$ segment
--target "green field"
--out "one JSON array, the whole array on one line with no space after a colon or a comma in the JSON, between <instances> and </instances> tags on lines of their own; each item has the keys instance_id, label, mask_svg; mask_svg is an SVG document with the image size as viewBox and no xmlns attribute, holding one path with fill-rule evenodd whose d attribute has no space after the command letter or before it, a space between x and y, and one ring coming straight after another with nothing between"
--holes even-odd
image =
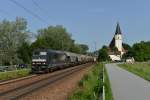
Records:
<instances>
[{"instance_id":1,"label":"green field","mask_svg":"<svg viewBox=\"0 0 150 100\"><path fill-rule=\"evenodd\" d=\"M103 64L98 64L94 66L92 70L79 81L77 89L75 90L73 94L69 99L72 100L98 100L98 99L101 93L102 96L103 83L102 78L103 80Z\"/></svg>"},{"instance_id":2,"label":"green field","mask_svg":"<svg viewBox=\"0 0 150 100\"><path fill-rule=\"evenodd\" d=\"M120 67L125 69L143 78L149 81L150 81L150 62L138 62L140 63L130 64L119 64Z\"/></svg>"},{"instance_id":3,"label":"green field","mask_svg":"<svg viewBox=\"0 0 150 100\"><path fill-rule=\"evenodd\" d=\"M19 69L21 70L8 71L4 72L0 72L0 80L6 80L18 78L26 76L30 74L31 70L29 69Z\"/></svg>"}]
</instances>

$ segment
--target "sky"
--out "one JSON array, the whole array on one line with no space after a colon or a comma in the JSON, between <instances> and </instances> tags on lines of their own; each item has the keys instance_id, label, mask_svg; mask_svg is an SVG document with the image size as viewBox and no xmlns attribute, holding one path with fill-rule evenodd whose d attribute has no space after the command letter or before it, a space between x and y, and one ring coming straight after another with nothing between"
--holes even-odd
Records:
<instances>
[{"instance_id":1,"label":"sky","mask_svg":"<svg viewBox=\"0 0 150 100\"><path fill-rule=\"evenodd\" d=\"M86 44L90 47L90 51L93 51L100 48L104 45L109 45L110 41L112 40L113 36L115 33L116 23L119 22L122 31L123 37L123 42L127 43L131 45L137 42L150 40L150 0L0 0L0 21L4 20L5 19L12 21L13 20L18 16L18 17L22 17L26 19L28 23L28 29L35 34L36 34L38 29L45 28L51 25L62 25L66 28L68 32L72 34L72 38L78 43L82 44ZM28 12L13 2L11 1L15 1L20 4L24 7L29 10ZM33 16L33 15L33 14L37 16Z\"/></svg>"}]
</instances>

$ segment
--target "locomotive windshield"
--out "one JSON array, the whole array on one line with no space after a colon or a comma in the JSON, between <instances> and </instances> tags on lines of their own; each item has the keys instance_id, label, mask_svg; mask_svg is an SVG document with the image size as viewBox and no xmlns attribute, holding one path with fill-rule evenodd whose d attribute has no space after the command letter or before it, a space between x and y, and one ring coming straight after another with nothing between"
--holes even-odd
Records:
<instances>
[{"instance_id":1,"label":"locomotive windshield","mask_svg":"<svg viewBox=\"0 0 150 100\"><path fill-rule=\"evenodd\" d=\"M31 58L36 59L46 59L47 52L42 52L36 51L33 53L33 57Z\"/></svg>"},{"instance_id":2,"label":"locomotive windshield","mask_svg":"<svg viewBox=\"0 0 150 100\"><path fill-rule=\"evenodd\" d=\"M47 55L47 52L42 52L36 51L32 54L35 55Z\"/></svg>"},{"instance_id":3,"label":"locomotive windshield","mask_svg":"<svg viewBox=\"0 0 150 100\"><path fill-rule=\"evenodd\" d=\"M47 55L47 52L40 52L40 55Z\"/></svg>"}]
</instances>

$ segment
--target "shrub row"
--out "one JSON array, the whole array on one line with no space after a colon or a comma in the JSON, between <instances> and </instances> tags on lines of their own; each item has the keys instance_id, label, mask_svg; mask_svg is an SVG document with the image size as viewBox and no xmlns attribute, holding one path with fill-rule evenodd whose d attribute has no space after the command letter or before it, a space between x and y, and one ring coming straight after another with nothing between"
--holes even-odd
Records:
<instances>
[{"instance_id":1,"label":"shrub row","mask_svg":"<svg viewBox=\"0 0 150 100\"><path fill-rule=\"evenodd\" d=\"M102 81L103 77L103 64L99 64L101 63L97 64L96 64L91 71L87 74L79 81L77 89L75 90L73 94L70 98L70 100L98 100L98 99L100 95L101 93L102 95L103 89L103 79Z\"/></svg>"},{"instance_id":2,"label":"shrub row","mask_svg":"<svg viewBox=\"0 0 150 100\"><path fill-rule=\"evenodd\" d=\"M104 76L105 74L104 79L105 92L105 100L114 100L112 91L109 79L106 68L104 71Z\"/></svg>"},{"instance_id":3,"label":"shrub row","mask_svg":"<svg viewBox=\"0 0 150 100\"><path fill-rule=\"evenodd\" d=\"M30 74L31 70L29 69L19 69L21 70L8 71L4 72L0 72L0 80L7 80L17 78L26 76Z\"/></svg>"}]
</instances>

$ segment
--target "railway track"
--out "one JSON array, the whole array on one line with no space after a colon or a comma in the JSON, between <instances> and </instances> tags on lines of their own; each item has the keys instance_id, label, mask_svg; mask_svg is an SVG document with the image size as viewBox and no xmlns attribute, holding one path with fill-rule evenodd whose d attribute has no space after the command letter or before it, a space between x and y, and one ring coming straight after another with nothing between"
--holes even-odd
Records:
<instances>
[{"instance_id":1,"label":"railway track","mask_svg":"<svg viewBox=\"0 0 150 100\"><path fill-rule=\"evenodd\" d=\"M19 81L25 80L31 78L38 76L36 75L31 75L29 76L28 76L20 78L12 79L10 80L0 81L0 86L3 85L9 84L12 83Z\"/></svg>"},{"instance_id":2,"label":"railway track","mask_svg":"<svg viewBox=\"0 0 150 100\"><path fill-rule=\"evenodd\" d=\"M8 82L7 84L0 85L0 100L2 99L2 100L18 100L20 97L25 96L27 94L37 90L38 89L42 88L42 87L52 84L55 82L72 74L72 73L76 72L82 69L84 69L85 67L90 66L93 64L89 63L89 64L78 65L78 66L72 67L67 69L62 70L55 73L54 75L53 73L47 74L46 75L38 75L38 76L32 78L29 78L24 80L16 81L14 83L13 82L9 84ZM21 84L21 83L20 84L18 83L18 85L17 86L13 86L13 84L15 85L14 83L16 82L16 83L21 81L24 82L24 84ZM4 87L6 87L6 89L3 90ZM10 86L7 86L7 85L10 85ZM30 81L28 82L29 79ZM11 86L10 84L12 84ZM31 80L32 79L32 81ZM12 88L12 87L14 87ZM40 79L39 79L40 78ZM28 82L28 83L27 82ZM2 88L3 87L3 88ZM2 90L2 91L1 91Z\"/></svg>"}]
</instances>

